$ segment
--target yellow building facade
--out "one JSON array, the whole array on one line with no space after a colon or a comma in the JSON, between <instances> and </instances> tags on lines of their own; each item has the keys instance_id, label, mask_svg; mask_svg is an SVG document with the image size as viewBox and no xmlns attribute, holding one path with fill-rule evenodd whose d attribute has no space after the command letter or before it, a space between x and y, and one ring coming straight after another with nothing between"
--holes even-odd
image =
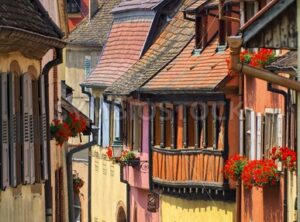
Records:
<instances>
[{"instance_id":1,"label":"yellow building facade","mask_svg":"<svg viewBox=\"0 0 300 222\"><path fill-rule=\"evenodd\" d=\"M118 221L118 211L122 208L126 213L126 205L127 201L126 196L127 196L126 187L125 183L120 182L120 165L113 162L114 161L107 160L106 156L103 150L101 150L99 146L95 146L92 150L92 166L91 185L92 189L91 206L91 211L92 215L91 218L93 222L99 221L104 222L111 222Z\"/></svg>"},{"instance_id":2,"label":"yellow building facade","mask_svg":"<svg viewBox=\"0 0 300 222\"><path fill-rule=\"evenodd\" d=\"M202 200L191 200L176 198L164 195L160 195L160 206L161 222L204 222L202 221L209 222L235 222L235 209L236 207L235 202L231 202L217 201L212 200L208 201Z\"/></svg>"}]
</instances>

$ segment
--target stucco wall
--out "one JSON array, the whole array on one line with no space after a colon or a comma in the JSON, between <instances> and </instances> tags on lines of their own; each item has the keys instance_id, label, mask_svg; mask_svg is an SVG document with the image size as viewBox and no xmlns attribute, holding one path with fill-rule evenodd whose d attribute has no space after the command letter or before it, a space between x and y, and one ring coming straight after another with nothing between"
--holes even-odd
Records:
<instances>
[{"instance_id":1,"label":"stucco wall","mask_svg":"<svg viewBox=\"0 0 300 222\"><path fill-rule=\"evenodd\" d=\"M161 222L206 222L233 222L235 218L235 203L231 202L213 201L189 200L181 199L162 195L160 196L161 210Z\"/></svg>"},{"instance_id":2,"label":"stucco wall","mask_svg":"<svg viewBox=\"0 0 300 222\"><path fill-rule=\"evenodd\" d=\"M73 99L72 104L76 107L86 115L89 116L89 101L87 95L83 94L81 90L80 84L84 82L85 78L84 67L85 56L91 56L91 71L96 65L98 60L98 56L100 49L95 51L86 49L68 48L67 47L66 51L65 72L65 78L66 84L73 88Z\"/></svg>"},{"instance_id":3,"label":"stucco wall","mask_svg":"<svg viewBox=\"0 0 300 222\"><path fill-rule=\"evenodd\" d=\"M45 217L44 186L43 184L38 184L33 186L31 185L23 186L21 185L17 188L9 188L4 191L0 191L0 221L7 222L41 222L45 221Z\"/></svg>"},{"instance_id":4,"label":"stucco wall","mask_svg":"<svg viewBox=\"0 0 300 222\"><path fill-rule=\"evenodd\" d=\"M126 212L126 184L121 182L120 181L120 168L119 164L116 164L111 161L107 160L103 158L99 147L95 146L92 150L92 173L91 177L92 179L91 183L92 188L91 193L91 221L93 222L97 221L106 222L116 222L117 212L118 206L123 205Z\"/></svg>"}]
</instances>

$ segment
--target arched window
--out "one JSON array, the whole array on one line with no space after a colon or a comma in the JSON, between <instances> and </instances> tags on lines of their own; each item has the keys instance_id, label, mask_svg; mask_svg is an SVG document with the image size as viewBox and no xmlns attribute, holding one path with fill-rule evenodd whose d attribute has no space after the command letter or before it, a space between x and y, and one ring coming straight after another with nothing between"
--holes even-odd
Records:
<instances>
[{"instance_id":1,"label":"arched window","mask_svg":"<svg viewBox=\"0 0 300 222\"><path fill-rule=\"evenodd\" d=\"M126 222L127 221L126 218L126 214L123 206L121 206L118 208L117 215L117 222Z\"/></svg>"}]
</instances>

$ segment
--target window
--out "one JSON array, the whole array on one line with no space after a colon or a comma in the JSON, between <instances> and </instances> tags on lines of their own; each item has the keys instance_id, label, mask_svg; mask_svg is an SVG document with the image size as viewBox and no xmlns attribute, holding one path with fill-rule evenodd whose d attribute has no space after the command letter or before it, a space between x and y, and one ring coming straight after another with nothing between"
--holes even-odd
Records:
<instances>
[{"instance_id":1,"label":"window","mask_svg":"<svg viewBox=\"0 0 300 222\"><path fill-rule=\"evenodd\" d=\"M282 146L283 142L282 143L283 137L283 121L282 114L280 114L279 110L275 109L267 109L264 115L260 113L256 113L250 109L246 109L245 114L245 154L248 158L252 160L256 159L260 159L264 157L268 157L271 148L275 146Z\"/></svg>"},{"instance_id":2,"label":"window","mask_svg":"<svg viewBox=\"0 0 300 222\"><path fill-rule=\"evenodd\" d=\"M143 112L143 106L141 105L137 105L127 104L126 117L126 136L127 140L126 142L128 147L133 150L140 151L141 151L142 145L142 132Z\"/></svg>"},{"instance_id":3,"label":"window","mask_svg":"<svg viewBox=\"0 0 300 222\"><path fill-rule=\"evenodd\" d=\"M264 118L264 157L268 157L270 150L274 147L282 146L282 137L283 125L282 123L283 119L281 114L277 111L273 109L267 109Z\"/></svg>"},{"instance_id":4,"label":"window","mask_svg":"<svg viewBox=\"0 0 300 222\"><path fill-rule=\"evenodd\" d=\"M153 145L162 147L175 148L176 146L176 129L175 125L177 124L176 115L176 109L177 107L171 104L159 104L153 109L154 111L154 121L153 119L154 125L154 131L153 129L154 137L154 143Z\"/></svg>"},{"instance_id":5,"label":"window","mask_svg":"<svg viewBox=\"0 0 300 222\"><path fill-rule=\"evenodd\" d=\"M155 108L153 108L154 113L152 121L152 127L153 145L157 147L166 148L209 148L222 150L224 147L225 125L225 105L222 103L219 104L214 102L212 103L207 103L192 105L186 105L156 104Z\"/></svg>"},{"instance_id":6,"label":"window","mask_svg":"<svg viewBox=\"0 0 300 222\"><path fill-rule=\"evenodd\" d=\"M84 69L85 77L86 79L89 75L91 71L91 56L85 56L84 63Z\"/></svg>"},{"instance_id":7,"label":"window","mask_svg":"<svg viewBox=\"0 0 300 222\"><path fill-rule=\"evenodd\" d=\"M142 143L142 129L143 111L143 107L141 106L133 106L133 136L132 140L133 142L132 149L137 151L141 151Z\"/></svg>"},{"instance_id":8,"label":"window","mask_svg":"<svg viewBox=\"0 0 300 222\"><path fill-rule=\"evenodd\" d=\"M81 5L81 1L79 0L67 0L67 12L70 13L79 13L80 11Z\"/></svg>"}]
</instances>

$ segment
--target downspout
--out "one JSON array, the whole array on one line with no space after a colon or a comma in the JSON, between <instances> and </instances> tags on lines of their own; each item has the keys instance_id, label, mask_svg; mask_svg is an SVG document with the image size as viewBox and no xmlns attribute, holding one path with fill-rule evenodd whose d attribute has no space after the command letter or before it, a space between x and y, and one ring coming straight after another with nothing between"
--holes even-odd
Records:
<instances>
[{"instance_id":1,"label":"downspout","mask_svg":"<svg viewBox=\"0 0 300 222\"><path fill-rule=\"evenodd\" d=\"M93 132L93 141L87 143L79 146L75 148L73 148L68 152L66 156L67 166L67 180L68 192L68 196L69 216L69 222L73 222L75 221L74 214L74 202L73 179L73 174L72 159L74 154L83 150L88 149L93 146L97 144L97 139L95 139L95 135L97 135L98 134Z\"/></svg>"},{"instance_id":2,"label":"downspout","mask_svg":"<svg viewBox=\"0 0 300 222\"><path fill-rule=\"evenodd\" d=\"M272 84L268 82L268 85L267 90L271 92L279 94L283 96L284 96L284 104L285 122L285 139L282 145L285 146L287 145L287 134L286 134L288 126L288 107L289 95L286 91L275 88L274 89ZM288 193L287 189L288 183L288 173L287 169L284 169L284 201L283 199L284 205L284 222L287 222L288 217L287 198Z\"/></svg>"},{"instance_id":3,"label":"downspout","mask_svg":"<svg viewBox=\"0 0 300 222\"><path fill-rule=\"evenodd\" d=\"M53 218L52 211L52 196L51 175L51 159L50 154L51 156L50 149L50 132L48 129L47 138L47 148L48 146L47 153L48 173L48 178L45 182L45 197L46 217L46 221L52 221L52 216ZM43 67L41 76L42 75L46 76L45 77L45 82L44 80L45 88L46 109L46 119L49 120L49 73L50 69L57 65L61 64L63 60L62 57L62 49L58 48L55 48L55 54L56 58L54 60L50 61ZM49 121L45 121L47 122L46 128L49 129L50 125Z\"/></svg>"},{"instance_id":4,"label":"downspout","mask_svg":"<svg viewBox=\"0 0 300 222\"><path fill-rule=\"evenodd\" d=\"M130 188L130 183L129 185L128 181L124 180L124 167L122 166L120 166L120 182L125 183L126 185L126 209L127 213L126 211L127 222L130 222L130 215L131 217L130 212L130 193L131 189Z\"/></svg>"},{"instance_id":5,"label":"downspout","mask_svg":"<svg viewBox=\"0 0 300 222\"><path fill-rule=\"evenodd\" d=\"M92 187L91 182L92 169L91 164L92 166L91 162L92 160L91 155L88 155L88 198L88 221L91 221L91 191ZM87 91L83 85L81 85L81 91L82 93L87 95L89 99L89 118L91 118L91 111L90 107L92 94L88 91ZM89 154L91 154L91 150L89 148Z\"/></svg>"}]
</instances>

